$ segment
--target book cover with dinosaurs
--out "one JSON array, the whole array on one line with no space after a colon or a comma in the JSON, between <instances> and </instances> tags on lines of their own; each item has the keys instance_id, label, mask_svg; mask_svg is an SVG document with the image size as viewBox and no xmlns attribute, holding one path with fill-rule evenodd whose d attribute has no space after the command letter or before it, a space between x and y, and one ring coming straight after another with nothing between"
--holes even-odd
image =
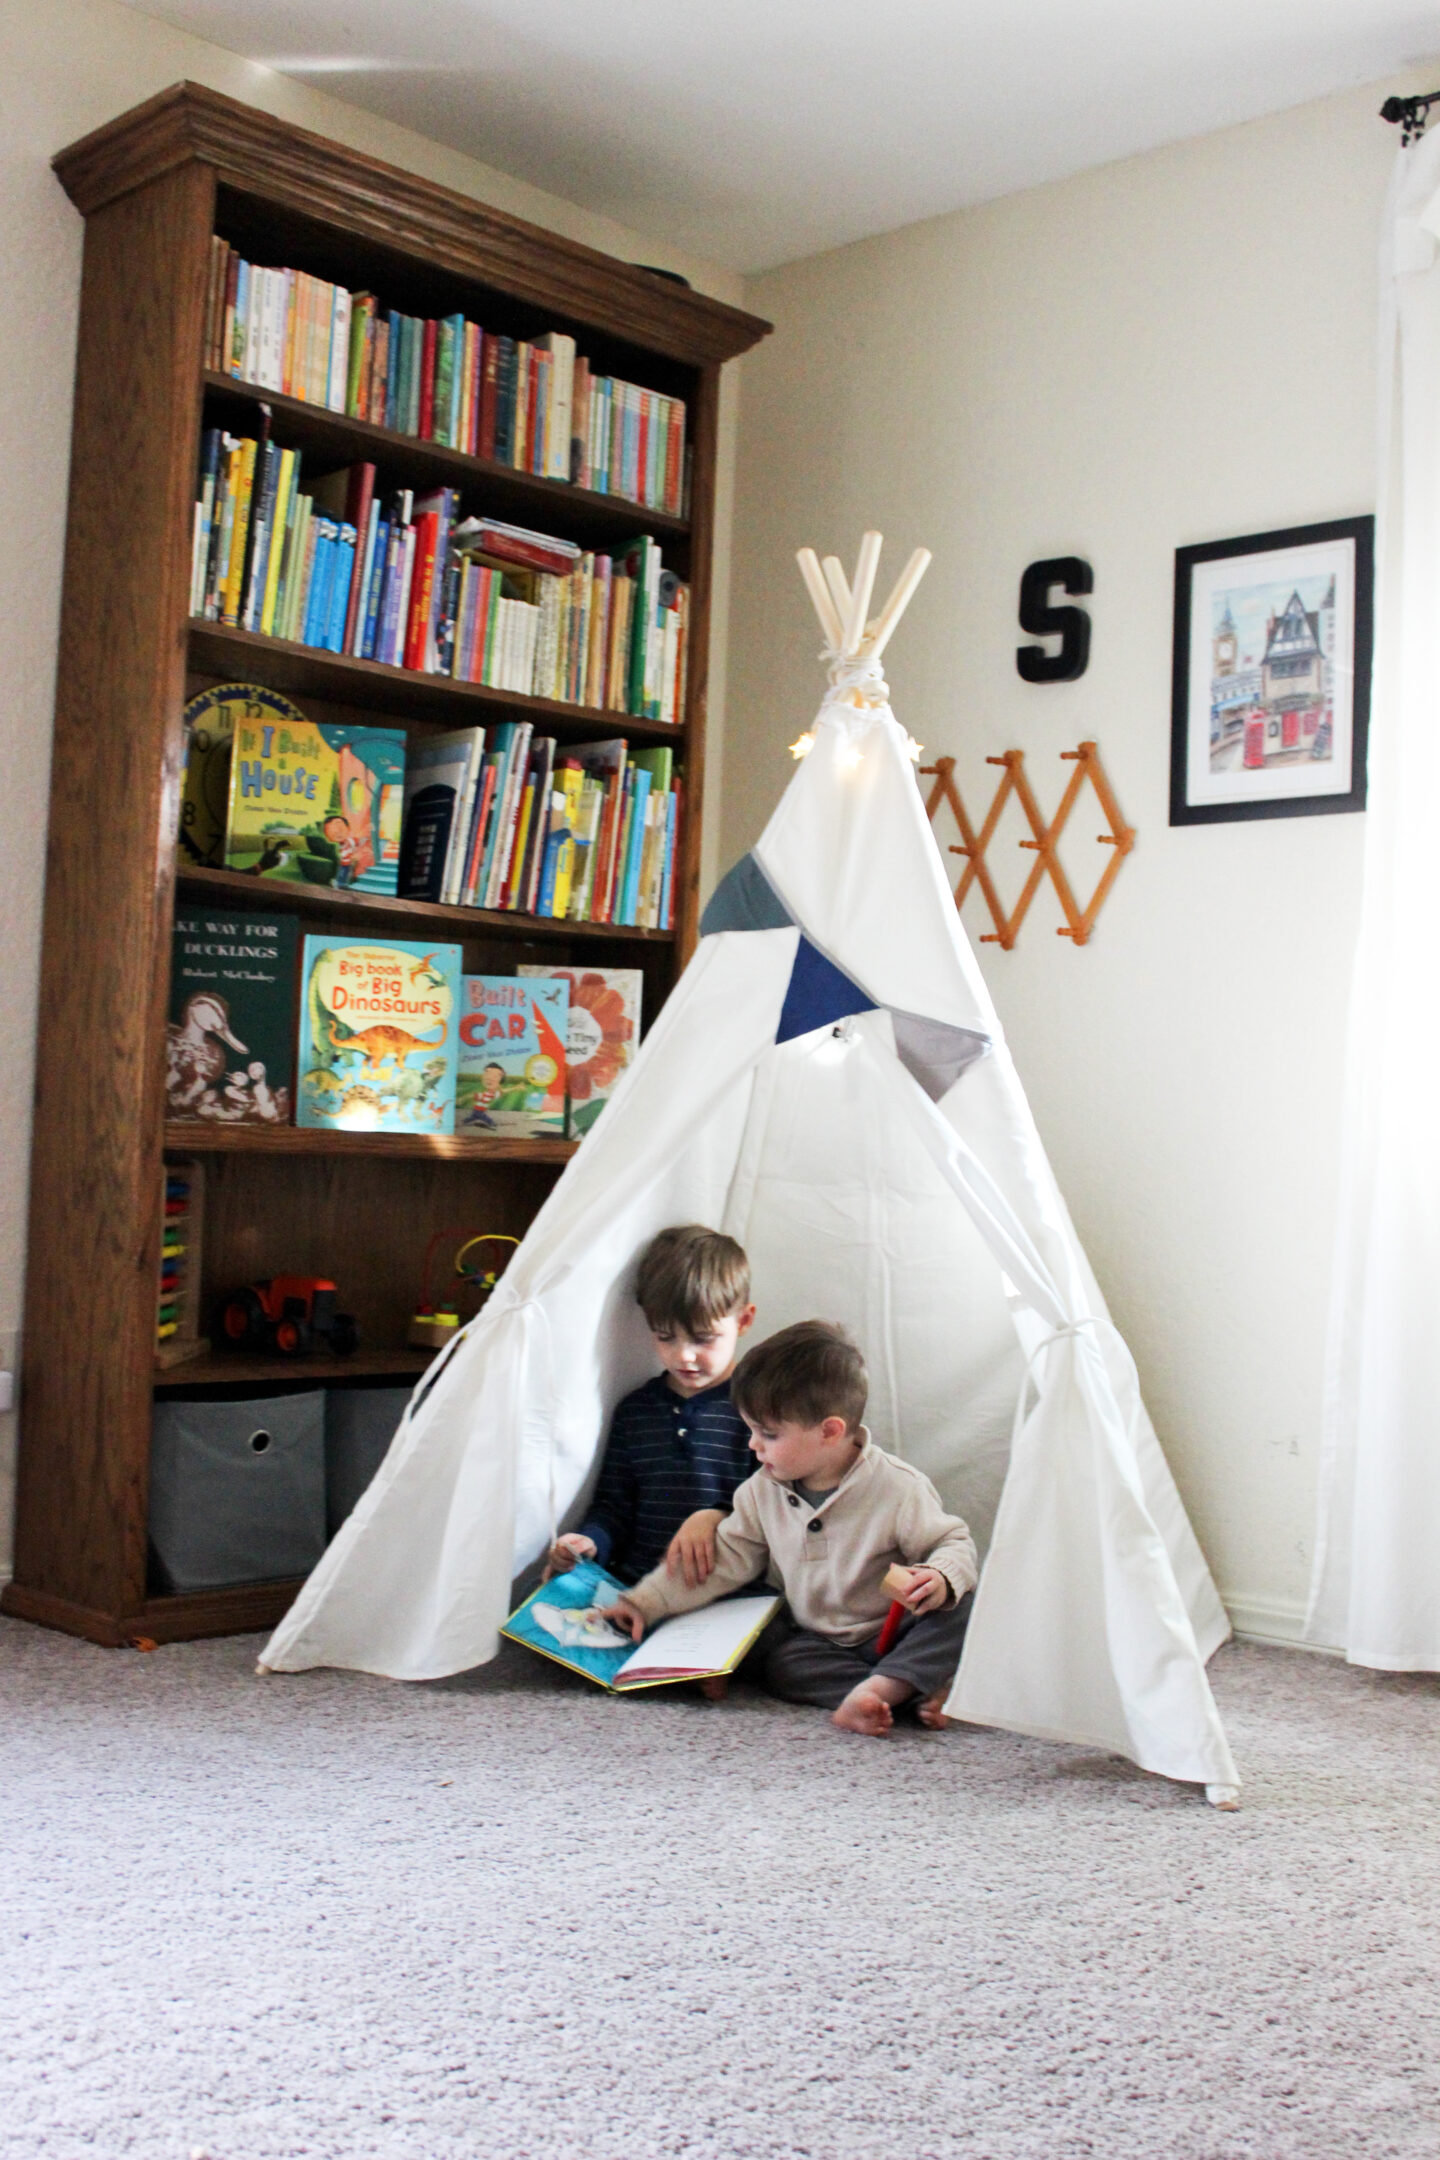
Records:
<instances>
[{"instance_id":1,"label":"book cover with dinosaurs","mask_svg":"<svg viewBox=\"0 0 1440 2160\"><path fill-rule=\"evenodd\" d=\"M502 1133L510 1136L563 1138L565 1134L567 1041L570 987L563 980L468 975L463 978L457 1086L456 1130L463 1134Z\"/></svg>"},{"instance_id":2,"label":"book cover with dinosaurs","mask_svg":"<svg viewBox=\"0 0 1440 2160\"><path fill-rule=\"evenodd\" d=\"M205 908L182 907L174 915L166 1053L166 1115L169 1120L285 1125L291 1122L294 1069L297 920L293 914L233 915Z\"/></svg>"},{"instance_id":3,"label":"book cover with dinosaurs","mask_svg":"<svg viewBox=\"0 0 1440 2160\"><path fill-rule=\"evenodd\" d=\"M447 1133L454 1131L462 953L459 946L396 941L345 944L311 933L304 942L296 1123L306 1127L356 1131Z\"/></svg>"},{"instance_id":4,"label":"book cover with dinosaurs","mask_svg":"<svg viewBox=\"0 0 1440 2160\"><path fill-rule=\"evenodd\" d=\"M234 709L224 867L261 877L390 895L396 894L404 795L405 737L400 729L339 726L314 722L283 698L256 690L250 702Z\"/></svg>"}]
</instances>

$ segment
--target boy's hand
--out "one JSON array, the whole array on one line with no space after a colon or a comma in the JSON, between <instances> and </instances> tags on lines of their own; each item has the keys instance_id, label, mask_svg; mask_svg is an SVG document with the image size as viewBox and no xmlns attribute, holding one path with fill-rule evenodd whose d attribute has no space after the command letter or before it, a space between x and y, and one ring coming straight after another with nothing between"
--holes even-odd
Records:
<instances>
[{"instance_id":1,"label":"boy's hand","mask_svg":"<svg viewBox=\"0 0 1440 2160\"><path fill-rule=\"evenodd\" d=\"M569 1571L579 1560L592 1557L597 1549L593 1539L579 1533L566 1533L557 1538L548 1554L541 1581L548 1581L552 1576Z\"/></svg>"},{"instance_id":2,"label":"boy's hand","mask_svg":"<svg viewBox=\"0 0 1440 2160\"><path fill-rule=\"evenodd\" d=\"M691 1513L672 1538L666 1554L667 1572L672 1575L682 1572L687 1588L703 1586L714 1568L716 1555L716 1528L725 1518L723 1510L704 1509Z\"/></svg>"},{"instance_id":3,"label":"boy's hand","mask_svg":"<svg viewBox=\"0 0 1440 2160\"><path fill-rule=\"evenodd\" d=\"M599 1608L600 1617L629 1633L633 1641L639 1643L645 1632L646 1622L639 1610L626 1599L622 1597L612 1605Z\"/></svg>"},{"instance_id":4,"label":"boy's hand","mask_svg":"<svg viewBox=\"0 0 1440 2160\"><path fill-rule=\"evenodd\" d=\"M900 1600L911 1613L917 1616L937 1610L945 1605L951 1593L948 1579L936 1569L922 1566L911 1569L911 1586Z\"/></svg>"}]
</instances>

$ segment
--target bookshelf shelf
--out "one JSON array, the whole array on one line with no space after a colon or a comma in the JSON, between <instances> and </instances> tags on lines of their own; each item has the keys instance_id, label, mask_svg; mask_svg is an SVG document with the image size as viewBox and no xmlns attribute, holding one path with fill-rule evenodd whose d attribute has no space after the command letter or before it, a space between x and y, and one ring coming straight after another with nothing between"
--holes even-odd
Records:
<instances>
[{"instance_id":1,"label":"bookshelf shelf","mask_svg":"<svg viewBox=\"0 0 1440 2160\"><path fill-rule=\"evenodd\" d=\"M377 1348L363 1346L348 1358L312 1355L295 1358L244 1356L210 1351L155 1375L156 1395L217 1386L243 1387L284 1382L314 1386L327 1381L389 1379L398 1382L419 1377L438 1353L405 1345Z\"/></svg>"},{"instance_id":2,"label":"bookshelf shelf","mask_svg":"<svg viewBox=\"0 0 1440 2160\"><path fill-rule=\"evenodd\" d=\"M674 725L528 695L345 656L277 638L191 618L187 628L191 667L220 679L261 679L268 687L293 695L309 694L374 712L431 719L453 726L484 721L495 707L527 717L568 742L619 736L638 742L686 743L686 729Z\"/></svg>"},{"instance_id":3,"label":"bookshelf shelf","mask_svg":"<svg viewBox=\"0 0 1440 2160\"><path fill-rule=\"evenodd\" d=\"M303 1579L253 1583L208 1591L147 1598L137 1606L116 1615L15 1581L6 1587L3 1609L11 1615L86 1638L105 1647L139 1647L225 1635L273 1630L303 1587Z\"/></svg>"},{"instance_id":4,"label":"bookshelf shelf","mask_svg":"<svg viewBox=\"0 0 1440 2160\"><path fill-rule=\"evenodd\" d=\"M492 968L524 958L641 966L651 1020L696 939L721 367L769 331L755 318L193 84L178 84L60 153L54 169L85 223L54 739L34 1116L14 1579L0 1596L4 1610L111 1645L272 1627L294 1598L293 1581L157 1599L147 1581L150 1434L155 1394L303 1380L401 1382L423 1371L427 1354L401 1347L434 1231L522 1236L575 1149L569 1142L166 1124L163 1085L175 899L292 909L310 923L462 942ZM412 733L507 713L531 719L566 744L617 736L682 750L686 810L674 880L676 930L662 934L391 900L187 868L176 856L185 699L200 683L252 678L345 725L393 715ZM606 548L652 533L690 585L687 703L678 727L423 675L189 619L194 514L203 427L245 431L264 402L277 440L319 465L369 461L399 488L458 483L469 508ZM260 262L380 293L428 318L456 311L522 339L558 329L614 374L685 402L689 435L689 516L677 519L206 373L207 282L217 232ZM235 1286L281 1272L333 1277L367 1347L350 1360L285 1365L204 1355L156 1374L155 1335L165 1152L205 1158L199 1326ZM93 506L97 473L124 475L124 545Z\"/></svg>"},{"instance_id":5,"label":"bookshelf shelf","mask_svg":"<svg viewBox=\"0 0 1440 2160\"><path fill-rule=\"evenodd\" d=\"M262 402L272 410L275 438L285 446L332 456L337 464L366 459L398 484L419 488L449 484L463 488L495 514L556 531L579 542L617 543L642 529L661 539L688 540L691 520L654 511L618 495L595 493L564 482L524 473L516 468L335 412L214 371L205 371L201 383L211 398L247 412L246 425L254 426L254 414Z\"/></svg>"},{"instance_id":6,"label":"bookshelf shelf","mask_svg":"<svg viewBox=\"0 0 1440 2160\"><path fill-rule=\"evenodd\" d=\"M575 939L588 946L598 941L665 947L674 944L675 932L533 916L525 914L404 900L370 893L289 882L262 881L244 873L195 866L177 872L177 888L186 897L212 905L253 908L261 896L268 903L305 914L328 916L355 928L368 921L389 934L420 935L432 928L452 939L496 933L527 942Z\"/></svg>"},{"instance_id":7,"label":"bookshelf shelf","mask_svg":"<svg viewBox=\"0 0 1440 2160\"><path fill-rule=\"evenodd\" d=\"M174 1153L389 1159L434 1162L519 1162L550 1165L566 1163L581 1143L569 1140L388 1132L343 1131L282 1126L214 1124L197 1120L168 1122L164 1129L164 1146Z\"/></svg>"}]
</instances>

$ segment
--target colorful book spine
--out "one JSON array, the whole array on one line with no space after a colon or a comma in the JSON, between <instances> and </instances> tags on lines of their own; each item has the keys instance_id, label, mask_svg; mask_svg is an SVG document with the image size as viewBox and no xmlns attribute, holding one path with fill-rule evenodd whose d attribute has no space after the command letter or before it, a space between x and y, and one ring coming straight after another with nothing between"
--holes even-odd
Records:
<instances>
[{"instance_id":1,"label":"colorful book spine","mask_svg":"<svg viewBox=\"0 0 1440 2160\"><path fill-rule=\"evenodd\" d=\"M671 517L683 514L686 459L685 401L620 379L595 375L569 335L551 330L529 343L487 333L459 313L425 322L384 307L370 291L353 291L291 268L251 264L218 235L212 242L205 319L206 366L265 388L525 471L625 498Z\"/></svg>"}]
</instances>

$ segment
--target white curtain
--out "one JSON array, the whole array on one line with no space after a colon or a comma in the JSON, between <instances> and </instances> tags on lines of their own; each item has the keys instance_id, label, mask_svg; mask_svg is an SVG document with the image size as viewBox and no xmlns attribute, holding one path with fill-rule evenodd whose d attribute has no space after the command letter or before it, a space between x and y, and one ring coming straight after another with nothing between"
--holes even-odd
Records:
<instances>
[{"instance_id":1,"label":"white curtain","mask_svg":"<svg viewBox=\"0 0 1440 2160\"><path fill-rule=\"evenodd\" d=\"M1380 352L1381 403L1375 670L1363 909L1351 1014L1340 1219L1328 1357L1318 1539L1307 1633L1313 1641L1341 1646L1354 1663L1390 1670L1440 1670L1440 843L1440 143L1440 130L1398 154L1382 236Z\"/></svg>"}]
</instances>

